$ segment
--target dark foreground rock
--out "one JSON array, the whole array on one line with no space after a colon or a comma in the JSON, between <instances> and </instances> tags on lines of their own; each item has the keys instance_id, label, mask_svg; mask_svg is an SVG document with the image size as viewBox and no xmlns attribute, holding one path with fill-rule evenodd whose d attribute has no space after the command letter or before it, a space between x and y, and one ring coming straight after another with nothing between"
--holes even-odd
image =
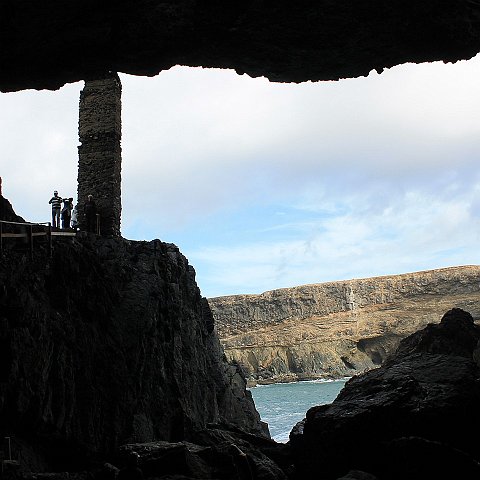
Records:
<instances>
[{"instance_id":1,"label":"dark foreground rock","mask_svg":"<svg viewBox=\"0 0 480 480\"><path fill-rule=\"evenodd\" d=\"M333 404L309 409L306 419L293 429L289 446L269 440L238 367L227 364L214 330L212 313L194 281L195 272L175 246L159 242L133 242L119 238L109 239L83 234L75 238L55 239L53 256L39 238L31 255L22 244L9 240L0 258L0 438L9 437L12 461L5 443L0 451L4 479L67 480L140 480L138 467L145 479L174 480L203 479L236 480L332 479L361 480L480 479L478 439L480 428L480 329L469 314L457 308L446 313L439 325L430 325L402 341L396 353L379 368L350 380ZM135 452L136 464L125 472L125 465Z\"/></svg>"},{"instance_id":2,"label":"dark foreground rock","mask_svg":"<svg viewBox=\"0 0 480 480\"><path fill-rule=\"evenodd\" d=\"M277 463L282 464L282 458L290 460L287 446L277 444L272 440L240 432L219 428L207 428L193 436L190 440L176 443L158 442L125 445L120 449L117 461L119 465L127 465L129 456L133 451L139 455L139 460L138 464L146 478L221 479L248 480L252 479L273 480L286 480L287 476ZM275 458L278 462L273 461L271 457ZM289 466L284 464L284 468Z\"/></svg>"},{"instance_id":3,"label":"dark foreground rock","mask_svg":"<svg viewBox=\"0 0 480 480\"><path fill-rule=\"evenodd\" d=\"M363 478L353 476L347 477L347 472L354 470L364 472L384 480L455 478L469 479L480 478L480 452L478 448L478 433L480 429L480 372L478 359L480 331L469 314L457 308L445 313L440 324L430 325L402 341L397 352L380 368L351 379L332 405L314 407L307 412L306 419L295 427L290 436L291 443L299 478L336 479L344 475L348 478Z\"/></svg>"},{"instance_id":4,"label":"dark foreground rock","mask_svg":"<svg viewBox=\"0 0 480 480\"><path fill-rule=\"evenodd\" d=\"M7 199L0 195L0 219L9 222L24 222L24 219L16 214L11 204Z\"/></svg>"},{"instance_id":5,"label":"dark foreground rock","mask_svg":"<svg viewBox=\"0 0 480 480\"><path fill-rule=\"evenodd\" d=\"M0 258L0 438L11 437L13 455L34 471L71 470L81 468L88 459L109 457L120 445L130 442L182 441L208 425L223 423L257 435L267 435L238 368L227 363L213 328L212 315L195 282L195 272L176 246L158 241L134 242L119 238L109 239L86 234L77 238L54 239L53 257L49 256L47 246L36 242L32 258L10 239Z\"/></svg>"}]
</instances>

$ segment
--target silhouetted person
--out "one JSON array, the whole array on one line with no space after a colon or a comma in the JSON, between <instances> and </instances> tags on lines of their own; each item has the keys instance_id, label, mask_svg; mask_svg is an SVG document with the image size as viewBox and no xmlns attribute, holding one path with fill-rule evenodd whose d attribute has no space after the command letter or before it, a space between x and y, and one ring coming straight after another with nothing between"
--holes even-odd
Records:
<instances>
[{"instance_id":1,"label":"silhouetted person","mask_svg":"<svg viewBox=\"0 0 480 480\"><path fill-rule=\"evenodd\" d=\"M73 209L71 213L71 227L76 230L78 226L78 203Z\"/></svg>"},{"instance_id":2,"label":"silhouetted person","mask_svg":"<svg viewBox=\"0 0 480 480\"><path fill-rule=\"evenodd\" d=\"M87 200L84 205L84 211L86 223L87 231L89 232L96 233L96 220L97 208L94 200L92 195L88 195Z\"/></svg>"},{"instance_id":3,"label":"silhouetted person","mask_svg":"<svg viewBox=\"0 0 480 480\"><path fill-rule=\"evenodd\" d=\"M67 198L63 199L64 206L61 212L62 226L63 230L64 229L70 228L70 224L71 212L73 208L73 203L72 205L73 198L71 198L65 199Z\"/></svg>"},{"instance_id":4,"label":"silhouetted person","mask_svg":"<svg viewBox=\"0 0 480 480\"><path fill-rule=\"evenodd\" d=\"M136 452L132 451L128 454L126 467L120 470L117 476L117 480L143 480L143 474L142 470L141 470L138 465L139 460L139 456Z\"/></svg>"},{"instance_id":5,"label":"silhouetted person","mask_svg":"<svg viewBox=\"0 0 480 480\"><path fill-rule=\"evenodd\" d=\"M61 210L62 198L58 196L58 191L54 191L54 196L49 200L49 204L53 205L52 206L52 226L60 228L60 214Z\"/></svg>"}]
</instances>

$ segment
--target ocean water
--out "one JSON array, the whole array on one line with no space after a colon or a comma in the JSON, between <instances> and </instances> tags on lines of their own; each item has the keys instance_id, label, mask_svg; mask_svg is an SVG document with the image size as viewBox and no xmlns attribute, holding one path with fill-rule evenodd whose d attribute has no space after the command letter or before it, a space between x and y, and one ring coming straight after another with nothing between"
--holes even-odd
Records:
<instances>
[{"instance_id":1,"label":"ocean water","mask_svg":"<svg viewBox=\"0 0 480 480\"><path fill-rule=\"evenodd\" d=\"M303 419L308 409L313 406L331 403L335 399L347 380L347 379L329 381L319 380L256 386L250 389L257 409L263 422L268 423L272 438L278 442L288 442L289 434L294 425Z\"/></svg>"}]
</instances>

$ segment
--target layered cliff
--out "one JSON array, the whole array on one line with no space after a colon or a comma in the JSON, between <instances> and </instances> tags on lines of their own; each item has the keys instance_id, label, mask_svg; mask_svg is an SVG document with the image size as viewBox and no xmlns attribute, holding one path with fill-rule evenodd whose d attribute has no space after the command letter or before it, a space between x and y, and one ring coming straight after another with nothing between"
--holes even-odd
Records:
<instances>
[{"instance_id":1,"label":"layered cliff","mask_svg":"<svg viewBox=\"0 0 480 480\"><path fill-rule=\"evenodd\" d=\"M228 358L239 363L247 373L250 383L331 377L350 376L381 364L389 353L395 349L401 339L431 322L437 322L443 312L453 307L469 310L476 319L480 318L480 266L463 266L399 275L308 285L266 292L260 295L239 295L209 299L218 332Z\"/></svg>"},{"instance_id":2,"label":"layered cliff","mask_svg":"<svg viewBox=\"0 0 480 480\"><path fill-rule=\"evenodd\" d=\"M120 444L155 440L182 441L212 423L229 425L250 433L265 434L249 392L245 388L245 379L236 367L227 363L213 327L212 315L196 284L194 270L176 246L155 240L150 242L136 242L118 238L102 238L87 233L71 238L55 238L51 258L47 246L36 240L32 259L15 239L5 241L0 263L0 436L13 438L15 453L34 469L71 467L89 457L110 455ZM0 197L4 210L14 215L6 200Z\"/></svg>"}]
</instances>

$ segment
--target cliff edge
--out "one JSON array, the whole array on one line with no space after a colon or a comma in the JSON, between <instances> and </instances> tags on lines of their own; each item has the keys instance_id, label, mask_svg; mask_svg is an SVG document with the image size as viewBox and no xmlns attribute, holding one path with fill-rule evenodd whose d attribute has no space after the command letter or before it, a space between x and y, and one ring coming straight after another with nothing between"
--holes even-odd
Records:
<instances>
[{"instance_id":1,"label":"cliff edge","mask_svg":"<svg viewBox=\"0 0 480 480\"><path fill-rule=\"evenodd\" d=\"M148 242L130 241L120 238L103 238L82 232L73 238L54 238L51 258L47 246L36 240L32 258L15 240L4 241L0 267L0 436L12 438L15 455L34 470L70 468L90 457L107 457L120 445L130 442L169 441L185 440L210 424L227 425L249 433L268 436L245 386L245 380L238 368L227 363L213 327L213 317L195 282L195 272L176 246L156 240ZM1 196L0 201L11 214L5 199Z\"/></svg>"}]
</instances>

